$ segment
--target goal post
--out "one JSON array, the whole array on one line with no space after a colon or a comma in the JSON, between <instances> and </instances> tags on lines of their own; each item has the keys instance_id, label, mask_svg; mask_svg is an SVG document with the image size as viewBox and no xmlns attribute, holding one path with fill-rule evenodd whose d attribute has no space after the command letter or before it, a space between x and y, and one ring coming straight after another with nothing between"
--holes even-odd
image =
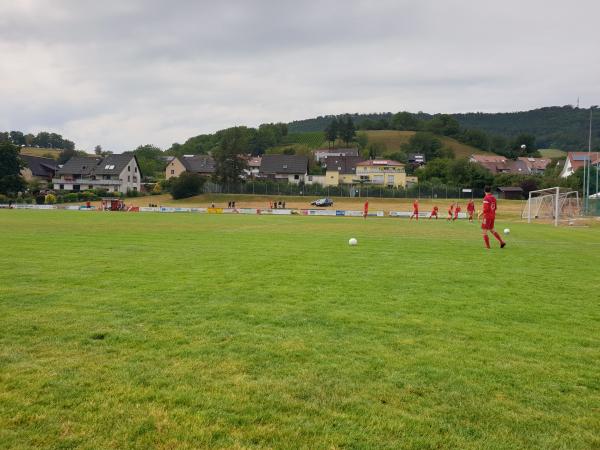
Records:
<instances>
[{"instance_id":1,"label":"goal post","mask_svg":"<svg viewBox=\"0 0 600 450\"><path fill-rule=\"evenodd\" d=\"M552 220L555 226L558 226L559 221L569 219L580 215L579 192L558 187L554 187L530 192L524 209L522 213L522 218L527 220L529 224L533 219Z\"/></svg>"}]
</instances>

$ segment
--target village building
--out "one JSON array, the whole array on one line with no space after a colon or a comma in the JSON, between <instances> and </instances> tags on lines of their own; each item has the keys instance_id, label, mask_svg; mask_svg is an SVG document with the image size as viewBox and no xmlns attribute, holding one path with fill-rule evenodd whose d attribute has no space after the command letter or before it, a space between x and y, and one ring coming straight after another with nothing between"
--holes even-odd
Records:
<instances>
[{"instance_id":1,"label":"village building","mask_svg":"<svg viewBox=\"0 0 600 450\"><path fill-rule=\"evenodd\" d=\"M179 177L183 172L194 173L203 176L211 176L215 173L216 165L214 159L208 155L184 155L179 157L175 157L169 161L165 169L165 179L167 180L173 177Z\"/></svg>"},{"instance_id":2,"label":"village building","mask_svg":"<svg viewBox=\"0 0 600 450\"><path fill-rule=\"evenodd\" d=\"M485 168L495 175L504 173L509 174L517 174L530 175L543 174L551 159L544 158L524 157L520 157L515 160L510 159L504 156L498 155L485 155L475 154L470 157L469 161L477 164Z\"/></svg>"},{"instance_id":3,"label":"village building","mask_svg":"<svg viewBox=\"0 0 600 450\"><path fill-rule=\"evenodd\" d=\"M600 164L600 152L568 152L566 159L560 174L560 177L565 178L571 175L580 168L582 168L587 161L589 165L593 165L595 166Z\"/></svg>"},{"instance_id":4,"label":"village building","mask_svg":"<svg viewBox=\"0 0 600 450\"><path fill-rule=\"evenodd\" d=\"M55 159L28 155L20 155L20 159L26 164L21 170L21 175L27 182L38 181L41 185L46 186L50 185L58 167Z\"/></svg>"},{"instance_id":5,"label":"village building","mask_svg":"<svg viewBox=\"0 0 600 450\"><path fill-rule=\"evenodd\" d=\"M314 150L314 158L317 163L321 163L324 159L328 157L355 156L355 157L359 155L358 148L339 148L335 149L323 148Z\"/></svg>"},{"instance_id":6,"label":"village building","mask_svg":"<svg viewBox=\"0 0 600 450\"><path fill-rule=\"evenodd\" d=\"M287 181L290 183L297 184L301 182L305 182L308 172L308 157L303 155L292 155L275 154L271 155L262 155L259 171L259 177L269 179L280 181Z\"/></svg>"},{"instance_id":7,"label":"village building","mask_svg":"<svg viewBox=\"0 0 600 450\"><path fill-rule=\"evenodd\" d=\"M104 158L98 157L81 157L77 156L70 159L56 172L56 176L52 180L55 189L75 192L95 189L104 189L110 192L126 193L130 191L135 192L141 190L141 180L142 176L137 159L132 153L108 155Z\"/></svg>"},{"instance_id":8,"label":"village building","mask_svg":"<svg viewBox=\"0 0 600 450\"><path fill-rule=\"evenodd\" d=\"M357 164L365 160L359 156L328 156L323 162L323 164L326 168L325 179L323 184L327 186L350 185L356 183L356 170Z\"/></svg>"},{"instance_id":9,"label":"village building","mask_svg":"<svg viewBox=\"0 0 600 450\"><path fill-rule=\"evenodd\" d=\"M407 177L405 170L405 165L399 162L391 160L381 160L375 159L361 162L356 165L356 172L355 183L365 184L390 187L400 187L405 188L410 185L417 182L417 177Z\"/></svg>"}]
</instances>

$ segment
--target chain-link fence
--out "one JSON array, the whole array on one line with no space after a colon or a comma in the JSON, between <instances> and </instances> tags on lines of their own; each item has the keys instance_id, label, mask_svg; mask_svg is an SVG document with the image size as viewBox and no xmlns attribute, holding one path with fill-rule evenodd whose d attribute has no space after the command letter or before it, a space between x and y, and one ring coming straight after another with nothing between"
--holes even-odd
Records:
<instances>
[{"instance_id":1,"label":"chain-link fence","mask_svg":"<svg viewBox=\"0 0 600 450\"><path fill-rule=\"evenodd\" d=\"M416 185L405 188L398 187L358 186L323 186L319 184L295 184L271 181L248 181L242 184L234 185L223 185L207 182L204 187L204 193L243 194L258 195L324 197L393 198L439 198L444 199L479 198L484 195L482 188L476 188L439 185Z\"/></svg>"},{"instance_id":2,"label":"chain-link fence","mask_svg":"<svg viewBox=\"0 0 600 450\"><path fill-rule=\"evenodd\" d=\"M600 199L588 199L588 201L586 215L593 216L600 216Z\"/></svg>"}]
</instances>

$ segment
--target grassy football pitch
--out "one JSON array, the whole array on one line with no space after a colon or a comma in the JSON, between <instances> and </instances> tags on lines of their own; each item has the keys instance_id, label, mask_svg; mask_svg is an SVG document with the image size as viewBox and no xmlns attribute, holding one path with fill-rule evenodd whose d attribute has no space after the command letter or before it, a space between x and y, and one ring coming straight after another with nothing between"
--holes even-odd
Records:
<instances>
[{"instance_id":1,"label":"grassy football pitch","mask_svg":"<svg viewBox=\"0 0 600 450\"><path fill-rule=\"evenodd\" d=\"M498 228L511 227L507 248L484 251L478 224L358 218L116 213L0 210L0 448L22 449L43 448L113 449L272 448L276 449L399 448L600 448L600 228L558 228L498 220ZM359 246L349 247L348 238L357 237Z\"/></svg>"}]
</instances>

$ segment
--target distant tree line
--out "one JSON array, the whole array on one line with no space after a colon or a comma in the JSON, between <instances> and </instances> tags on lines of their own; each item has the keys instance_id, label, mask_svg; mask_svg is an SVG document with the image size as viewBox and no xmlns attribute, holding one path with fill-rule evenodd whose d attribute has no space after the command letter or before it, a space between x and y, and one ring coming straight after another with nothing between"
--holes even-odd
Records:
<instances>
[{"instance_id":1,"label":"distant tree line","mask_svg":"<svg viewBox=\"0 0 600 450\"><path fill-rule=\"evenodd\" d=\"M446 114L440 114L424 119L417 115L406 112L400 112L377 121L370 119L365 119L356 127L351 115L339 116L332 116L324 131L325 138L331 148L339 137L347 145L356 138L359 148L365 147L360 140L362 135L356 135L356 129L365 130L390 129L404 131L413 131L417 132L409 144L401 150L405 153L413 152L425 154L428 160L448 154L447 150L442 149L442 143L434 136L446 136L479 149L496 153L513 159L520 156L539 156L536 146L536 140L534 136L522 133L510 141L500 136L491 136L480 130L462 129L459 123L453 116ZM378 152L377 148L371 144L365 156L372 159Z\"/></svg>"},{"instance_id":2,"label":"distant tree line","mask_svg":"<svg viewBox=\"0 0 600 450\"><path fill-rule=\"evenodd\" d=\"M535 140L531 148L556 148L571 151L587 148L589 124L589 109L578 108L569 105L548 107L527 111L508 113L491 113L443 114L411 113L404 111L398 113L348 114L360 130L386 130L435 131L443 121L448 121L444 117L431 124L427 124L440 116L449 116L455 119L461 129L469 130L469 134L458 139L482 149L498 153L504 151L521 135L535 136ZM287 125L290 132L323 131L335 116L320 116L316 118L292 122ZM593 148L600 150L600 111L593 117ZM452 134L445 134L454 137Z\"/></svg>"},{"instance_id":3,"label":"distant tree line","mask_svg":"<svg viewBox=\"0 0 600 450\"><path fill-rule=\"evenodd\" d=\"M559 175L562 168L561 159L554 159L548 166L543 175L501 174L494 175L488 170L478 164L470 162L466 159L456 159L438 158L417 169L415 173L419 178L419 184L428 185L444 185L461 186L480 189L487 185L495 188L502 186L521 187L526 195L531 191L546 188L558 186L581 191L583 176L583 168L566 178L561 178ZM591 176L595 176L595 168L591 168L594 172Z\"/></svg>"},{"instance_id":4,"label":"distant tree line","mask_svg":"<svg viewBox=\"0 0 600 450\"><path fill-rule=\"evenodd\" d=\"M334 117L326 127L324 132L325 134L325 138L329 144L330 149L338 138L342 140L347 147L356 137L356 128L350 115L338 117Z\"/></svg>"},{"instance_id":5,"label":"distant tree line","mask_svg":"<svg viewBox=\"0 0 600 450\"><path fill-rule=\"evenodd\" d=\"M166 154L176 156L180 156L186 154L209 154L218 148L224 137L233 129L237 129L243 146L242 153L256 156L264 154L267 149L281 144L288 133L288 128L286 123L265 123L256 128L247 127L243 126L230 128L218 131L213 134L204 134L189 138L184 144L174 143L170 148L166 150Z\"/></svg>"},{"instance_id":6,"label":"distant tree line","mask_svg":"<svg viewBox=\"0 0 600 450\"><path fill-rule=\"evenodd\" d=\"M64 138L59 134L42 131L35 135L30 133L26 134L20 131L11 131L9 132L0 132L0 142L9 142L19 147L25 146L32 147L63 149L75 150L75 146L74 142Z\"/></svg>"}]
</instances>

